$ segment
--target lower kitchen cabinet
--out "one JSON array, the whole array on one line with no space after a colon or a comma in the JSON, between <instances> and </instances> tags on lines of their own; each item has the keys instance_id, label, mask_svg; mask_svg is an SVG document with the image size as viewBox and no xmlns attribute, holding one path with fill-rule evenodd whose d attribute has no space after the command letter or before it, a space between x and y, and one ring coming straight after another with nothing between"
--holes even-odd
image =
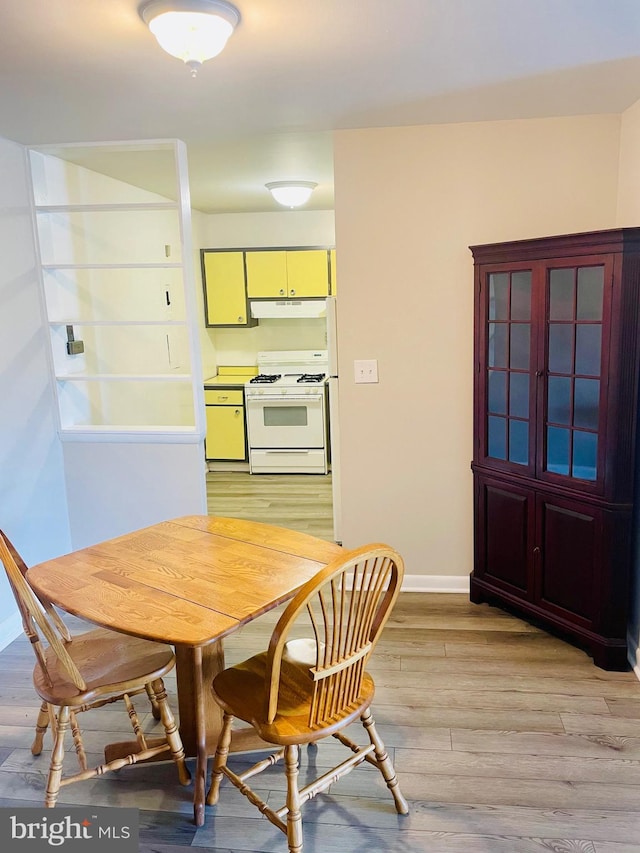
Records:
<instances>
[{"instance_id":1,"label":"lower kitchen cabinet","mask_svg":"<svg viewBox=\"0 0 640 853\"><path fill-rule=\"evenodd\" d=\"M207 460L216 460L243 461L247 459L244 401L242 390L223 389L205 390L206 427L205 450Z\"/></svg>"},{"instance_id":2,"label":"lower kitchen cabinet","mask_svg":"<svg viewBox=\"0 0 640 853\"><path fill-rule=\"evenodd\" d=\"M630 512L589 501L577 501L572 497L476 473L475 481L476 527L476 561L471 581L471 600L477 603L484 601L507 604L580 643L589 650L597 665L609 670L628 669L626 654L626 625L631 533Z\"/></svg>"}]
</instances>

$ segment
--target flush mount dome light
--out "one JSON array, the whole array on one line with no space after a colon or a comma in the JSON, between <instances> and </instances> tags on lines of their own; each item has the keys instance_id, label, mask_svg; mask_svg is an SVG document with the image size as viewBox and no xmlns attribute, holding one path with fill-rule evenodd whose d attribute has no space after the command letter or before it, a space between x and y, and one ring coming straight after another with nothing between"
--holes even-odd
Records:
<instances>
[{"instance_id":1,"label":"flush mount dome light","mask_svg":"<svg viewBox=\"0 0 640 853\"><path fill-rule=\"evenodd\" d=\"M156 38L161 47L172 56L183 60L194 77L203 62L216 56L222 51L240 19L240 14L234 6L224 0L150 0L139 7L139 14Z\"/></svg>"},{"instance_id":2,"label":"flush mount dome light","mask_svg":"<svg viewBox=\"0 0 640 853\"><path fill-rule=\"evenodd\" d=\"M277 202L282 205L291 208L298 207L305 204L308 200L312 192L316 188L317 183L305 181L278 181L268 183L264 186L270 191Z\"/></svg>"}]
</instances>

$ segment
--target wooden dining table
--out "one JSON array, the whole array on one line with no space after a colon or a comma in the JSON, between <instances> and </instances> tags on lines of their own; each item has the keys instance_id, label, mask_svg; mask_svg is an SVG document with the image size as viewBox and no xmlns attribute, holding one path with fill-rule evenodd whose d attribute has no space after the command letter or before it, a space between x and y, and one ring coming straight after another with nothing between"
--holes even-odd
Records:
<instances>
[{"instance_id":1,"label":"wooden dining table","mask_svg":"<svg viewBox=\"0 0 640 853\"><path fill-rule=\"evenodd\" d=\"M65 611L103 627L139 637L175 645L180 731L187 755L196 757L194 785L194 822L200 827L204 822L207 757L214 753L223 718L209 688L214 676L224 668L223 638L294 596L296 590L332 560L344 554L342 546L302 533L258 522L211 516L188 516L162 522L33 566L27 573L31 586ZM242 752L266 746L249 727L234 732L231 749ZM129 752L130 743L107 746L107 760Z\"/></svg>"}]
</instances>

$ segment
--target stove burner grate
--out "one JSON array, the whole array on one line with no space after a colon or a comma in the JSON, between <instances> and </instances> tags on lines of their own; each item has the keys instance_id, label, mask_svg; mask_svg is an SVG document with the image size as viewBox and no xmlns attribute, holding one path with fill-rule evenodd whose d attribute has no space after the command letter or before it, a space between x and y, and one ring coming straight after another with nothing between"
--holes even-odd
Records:
<instances>
[{"instance_id":1,"label":"stove burner grate","mask_svg":"<svg viewBox=\"0 0 640 853\"><path fill-rule=\"evenodd\" d=\"M303 374L298 378L297 382L302 383L319 383L323 381L325 377L325 373L320 373L318 374Z\"/></svg>"},{"instance_id":2,"label":"stove burner grate","mask_svg":"<svg viewBox=\"0 0 640 853\"><path fill-rule=\"evenodd\" d=\"M250 379L250 384L269 384L275 382L281 378L281 374L260 374Z\"/></svg>"}]
</instances>

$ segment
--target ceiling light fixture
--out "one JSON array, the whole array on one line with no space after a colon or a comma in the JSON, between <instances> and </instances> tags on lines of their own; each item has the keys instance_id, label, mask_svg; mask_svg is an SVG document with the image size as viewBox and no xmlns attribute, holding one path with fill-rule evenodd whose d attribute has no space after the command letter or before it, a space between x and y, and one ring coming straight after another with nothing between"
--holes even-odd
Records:
<instances>
[{"instance_id":1,"label":"ceiling light fixture","mask_svg":"<svg viewBox=\"0 0 640 853\"><path fill-rule=\"evenodd\" d=\"M224 0L150 0L139 7L139 13L142 19L148 26L162 48L171 55L184 61L191 71L192 76L196 75L203 62L216 56L222 51L240 19L240 14L234 6Z\"/></svg>"},{"instance_id":2,"label":"ceiling light fixture","mask_svg":"<svg viewBox=\"0 0 640 853\"><path fill-rule=\"evenodd\" d=\"M317 187L317 183L305 181L279 181L267 183L265 186L272 194L275 200L280 204L287 207L292 208L298 207L304 205L310 197L313 190Z\"/></svg>"}]
</instances>

